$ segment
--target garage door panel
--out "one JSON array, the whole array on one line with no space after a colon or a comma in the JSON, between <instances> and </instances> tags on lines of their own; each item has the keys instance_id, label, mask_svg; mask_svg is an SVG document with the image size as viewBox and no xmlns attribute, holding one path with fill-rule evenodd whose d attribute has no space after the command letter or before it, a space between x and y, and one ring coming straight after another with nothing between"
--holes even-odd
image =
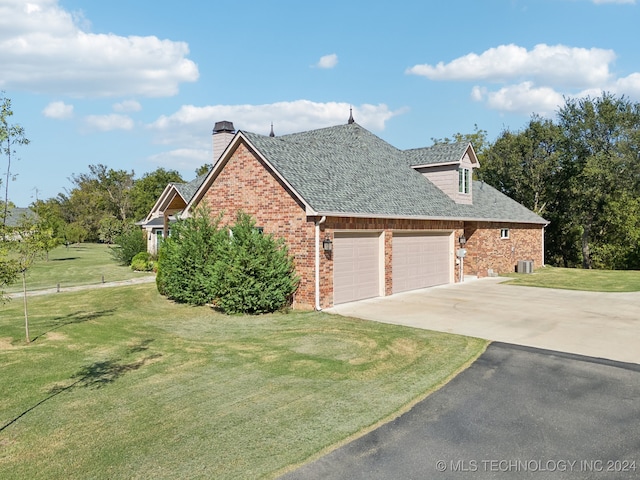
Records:
<instances>
[{"instance_id":1,"label":"garage door panel","mask_svg":"<svg viewBox=\"0 0 640 480\"><path fill-rule=\"evenodd\" d=\"M335 233L334 238L333 263L334 267L334 304L344 303L361 299L374 297L379 295L379 234L367 234Z\"/></svg>"},{"instance_id":2,"label":"garage door panel","mask_svg":"<svg viewBox=\"0 0 640 480\"><path fill-rule=\"evenodd\" d=\"M395 293L449 283L450 279L450 234L394 234L393 241L393 292Z\"/></svg>"}]
</instances>

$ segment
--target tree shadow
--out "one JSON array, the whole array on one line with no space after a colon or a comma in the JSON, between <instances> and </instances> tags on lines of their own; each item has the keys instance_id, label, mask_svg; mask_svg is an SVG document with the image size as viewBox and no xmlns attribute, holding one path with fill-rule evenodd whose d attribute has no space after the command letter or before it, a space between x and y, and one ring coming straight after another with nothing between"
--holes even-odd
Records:
<instances>
[{"instance_id":1,"label":"tree shadow","mask_svg":"<svg viewBox=\"0 0 640 480\"><path fill-rule=\"evenodd\" d=\"M63 261L76 260L81 257L67 257L63 258L60 258L50 259L51 262L59 262Z\"/></svg>"},{"instance_id":2,"label":"tree shadow","mask_svg":"<svg viewBox=\"0 0 640 480\"><path fill-rule=\"evenodd\" d=\"M23 412L11 420L0 428L1 432L32 411L49 400L64 392L69 392L79 388L87 388L98 389L106 386L114 382L125 374L129 372L137 370L153 359L159 358L163 354L157 353L145 357L138 361L130 363L124 363L119 359L115 359L97 362L84 366L75 374L71 376L72 383L68 385L58 385L52 388L47 392L48 396ZM153 341L153 339L142 341L149 343Z\"/></svg>"},{"instance_id":3,"label":"tree shadow","mask_svg":"<svg viewBox=\"0 0 640 480\"><path fill-rule=\"evenodd\" d=\"M47 322L43 328L49 328L42 332L30 341L34 342L49 333L68 325L82 323L106 316L114 313L116 309L109 309L95 312L88 312L78 311L64 316L56 317Z\"/></svg>"},{"instance_id":4,"label":"tree shadow","mask_svg":"<svg viewBox=\"0 0 640 480\"><path fill-rule=\"evenodd\" d=\"M146 339L141 341L137 344L130 347L127 352L129 354L137 353L148 350L150 346L147 346L155 340L153 339Z\"/></svg>"}]
</instances>

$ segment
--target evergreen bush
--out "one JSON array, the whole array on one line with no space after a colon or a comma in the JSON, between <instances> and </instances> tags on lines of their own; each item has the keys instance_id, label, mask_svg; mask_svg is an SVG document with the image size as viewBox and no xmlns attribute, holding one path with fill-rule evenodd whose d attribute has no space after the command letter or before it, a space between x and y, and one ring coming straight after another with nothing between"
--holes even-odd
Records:
<instances>
[{"instance_id":1,"label":"evergreen bush","mask_svg":"<svg viewBox=\"0 0 640 480\"><path fill-rule=\"evenodd\" d=\"M291 298L297 287L298 279L295 274L294 261L282 239L276 239L271 235L266 235L257 229L254 220L247 214L239 212L235 225L230 228L230 233L222 244L219 257L214 266L211 281L211 287L217 306L226 313L233 314L245 313L250 314L257 314L277 311L290 303Z\"/></svg>"},{"instance_id":2,"label":"evergreen bush","mask_svg":"<svg viewBox=\"0 0 640 480\"><path fill-rule=\"evenodd\" d=\"M247 214L239 213L235 224L229 228L219 228L219 217L212 222L206 210L200 209L192 217L180 220L172 225L171 235L162 244L158 256L156 284L160 293L175 301L196 305L213 303L227 314L247 313L256 314L276 311L288 305L299 281L295 275L294 262L282 240L269 235L264 235L256 228L254 220Z\"/></svg>"},{"instance_id":3,"label":"evergreen bush","mask_svg":"<svg viewBox=\"0 0 640 480\"><path fill-rule=\"evenodd\" d=\"M160 248L157 267L158 271L156 279L157 288L160 293L175 301L196 305L201 305L212 302L213 297L211 279L214 263L219 256L218 251L223 243L221 239L226 233L218 228L219 219L212 221L207 211L199 208L192 217L178 220L171 227L171 235L164 240Z\"/></svg>"},{"instance_id":4,"label":"evergreen bush","mask_svg":"<svg viewBox=\"0 0 640 480\"><path fill-rule=\"evenodd\" d=\"M136 255L141 252L146 252L147 247L144 232L138 227L132 225L126 229L114 239L115 245L110 247L110 254L119 264L129 266Z\"/></svg>"}]
</instances>

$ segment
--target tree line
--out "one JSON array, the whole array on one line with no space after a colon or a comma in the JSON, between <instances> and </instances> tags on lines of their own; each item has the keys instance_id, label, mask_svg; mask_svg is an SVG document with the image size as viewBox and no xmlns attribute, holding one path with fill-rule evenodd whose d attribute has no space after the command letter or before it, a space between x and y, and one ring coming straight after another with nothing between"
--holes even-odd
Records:
<instances>
[{"instance_id":1,"label":"tree line","mask_svg":"<svg viewBox=\"0 0 640 480\"><path fill-rule=\"evenodd\" d=\"M620 269L640 269L640 105L622 96L604 93L598 97L567 99L553 118L544 118L534 114L520 130L504 129L492 143L487 141L487 132L477 128L470 134L455 134L452 139L432 139L436 142L471 141L481 162L476 176L550 221L545 236L545 256L548 264L569 267ZM88 171L70 176L72 188L54 198L34 202L31 206L46 227L62 242L100 241L110 243L121 233L146 216L169 182L185 182L177 171L160 168L137 179L133 171L117 170L99 164L88 166ZM29 143L21 128L14 128L6 121L12 112L6 106L0 113L0 139L7 162L7 172L3 179L7 193L4 206L9 204L8 185L11 175L10 156L15 146ZM203 165L195 175L205 174L212 165Z\"/></svg>"},{"instance_id":2,"label":"tree line","mask_svg":"<svg viewBox=\"0 0 640 480\"><path fill-rule=\"evenodd\" d=\"M518 131L504 130L494 142L481 149L478 177L550 221L545 233L545 256L548 264L560 266L607 269L640 269L640 104L605 92L599 98L565 99L565 104L552 120L533 115L525 127Z\"/></svg>"}]
</instances>

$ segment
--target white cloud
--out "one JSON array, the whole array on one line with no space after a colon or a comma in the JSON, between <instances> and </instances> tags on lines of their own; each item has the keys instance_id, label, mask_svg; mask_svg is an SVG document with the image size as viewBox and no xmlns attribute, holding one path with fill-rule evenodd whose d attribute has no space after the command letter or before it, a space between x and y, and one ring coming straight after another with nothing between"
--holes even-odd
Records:
<instances>
[{"instance_id":1,"label":"white cloud","mask_svg":"<svg viewBox=\"0 0 640 480\"><path fill-rule=\"evenodd\" d=\"M628 76L617 80L613 86L610 90L612 93L616 93L620 95L626 95L634 98L640 100L640 73L634 73Z\"/></svg>"},{"instance_id":2,"label":"white cloud","mask_svg":"<svg viewBox=\"0 0 640 480\"><path fill-rule=\"evenodd\" d=\"M147 160L154 164L181 171L188 171L195 172L195 170L206 163L212 164L211 151L206 149L180 148L150 156Z\"/></svg>"},{"instance_id":3,"label":"white cloud","mask_svg":"<svg viewBox=\"0 0 640 480\"><path fill-rule=\"evenodd\" d=\"M337 64L338 62L338 58L337 54L330 54L328 55L322 56L316 65L319 68L326 69L330 69L334 68Z\"/></svg>"},{"instance_id":4,"label":"white cloud","mask_svg":"<svg viewBox=\"0 0 640 480\"><path fill-rule=\"evenodd\" d=\"M471 53L453 60L447 64L440 62L434 66L427 64L416 65L408 69L406 73L424 76L432 80L446 80L471 81L484 80L494 82L528 79L537 83L561 85L576 87L585 87L594 86L609 81L611 77L609 66L616 58L613 50L576 48L559 45L551 46L544 44L537 45L531 50L510 43L489 49L479 55Z\"/></svg>"},{"instance_id":5,"label":"white cloud","mask_svg":"<svg viewBox=\"0 0 640 480\"><path fill-rule=\"evenodd\" d=\"M330 126L347 122L351 105L337 102L319 103L305 100L261 105L220 105L199 107L191 105L182 106L178 111L168 116L161 116L148 127L159 133L158 141L167 144L195 145L208 146L211 141L210 135L215 122L223 120L233 121L235 128L268 135L273 121L275 135L280 135ZM391 118L404 112L404 108L392 112L385 104L372 105L365 104L352 107L355 121L366 128L379 131L385 129L385 122Z\"/></svg>"},{"instance_id":6,"label":"white cloud","mask_svg":"<svg viewBox=\"0 0 640 480\"><path fill-rule=\"evenodd\" d=\"M125 100L127 101L120 102L113 105L113 110L117 112L135 112L139 111L143 108L140 103L134 100Z\"/></svg>"},{"instance_id":7,"label":"white cloud","mask_svg":"<svg viewBox=\"0 0 640 480\"><path fill-rule=\"evenodd\" d=\"M491 92L480 87L474 87L471 95L473 100L485 102L488 107L492 109L507 112L517 113L528 115L534 112L543 116L550 116L555 113L560 106L564 104L564 100L562 95L551 88L547 87L536 87L530 82L524 82L520 84L507 86L497 91Z\"/></svg>"},{"instance_id":8,"label":"white cloud","mask_svg":"<svg viewBox=\"0 0 640 480\"><path fill-rule=\"evenodd\" d=\"M133 120L129 117L125 115L115 114L111 114L107 115L92 115L86 116L84 120L86 125L92 129L101 131L124 130L132 130L134 126Z\"/></svg>"},{"instance_id":9,"label":"white cloud","mask_svg":"<svg viewBox=\"0 0 640 480\"><path fill-rule=\"evenodd\" d=\"M530 50L511 44L489 49L479 55L472 53L462 56L447 63L441 62L436 65L422 64L407 69L406 73L424 76L435 81L465 81L484 82L473 87L469 96L475 101L484 103L488 108L500 111L527 114L551 115L565 103L565 98L597 97L604 91L640 100L640 73L633 73L623 78L617 78L610 72L610 66L616 59L615 51L595 48L588 49L569 47L563 45L549 46L541 43ZM496 89L488 86L493 83L503 84Z\"/></svg>"},{"instance_id":10,"label":"white cloud","mask_svg":"<svg viewBox=\"0 0 640 480\"><path fill-rule=\"evenodd\" d=\"M74 106L65 103L61 101L50 102L44 109L42 113L43 113L45 117L56 119L67 119L73 117Z\"/></svg>"},{"instance_id":11,"label":"white cloud","mask_svg":"<svg viewBox=\"0 0 640 480\"><path fill-rule=\"evenodd\" d=\"M32 0L27 3L17 0L3 0L0 10L0 88L41 93L63 94L79 97L100 97L134 95L157 97L176 95L180 83L196 81L198 77L198 66L186 57L189 52L187 43L160 39L154 36L120 36L113 34L96 34L85 31L87 22L79 15L69 13L58 4L58 0Z\"/></svg>"}]
</instances>

